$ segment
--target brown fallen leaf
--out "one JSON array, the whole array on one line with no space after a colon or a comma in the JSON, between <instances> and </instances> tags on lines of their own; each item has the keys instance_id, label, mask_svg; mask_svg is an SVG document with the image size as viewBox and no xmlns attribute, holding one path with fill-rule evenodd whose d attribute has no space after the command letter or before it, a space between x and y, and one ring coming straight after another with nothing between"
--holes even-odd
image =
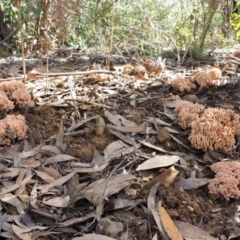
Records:
<instances>
[{"instance_id":1,"label":"brown fallen leaf","mask_svg":"<svg viewBox=\"0 0 240 240\"><path fill-rule=\"evenodd\" d=\"M9 188L4 190L1 192L0 193L0 199L3 195L4 197L4 194L9 193L17 189L23 185L27 183L31 180L32 176L32 175L26 178L22 181L13 185Z\"/></svg>"},{"instance_id":2,"label":"brown fallen leaf","mask_svg":"<svg viewBox=\"0 0 240 240\"><path fill-rule=\"evenodd\" d=\"M99 204L100 203L102 198L107 197L123 189L132 183L135 178L136 177L130 174L117 174L107 179L105 178L100 179L90 184L79 192L79 196L80 195L82 199L83 197L87 199L95 205Z\"/></svg>"},{"instance_id":3,"label":"brown fallen leaf","mask_svg":"<svg viewBox=\"0 0 240 240\"><path fill-rule=\"evenodd\" d=\"M31 237L32 237L32 240L39 239L39 237L42 237L54 234L62 234L59 232L54 232L48 231L45 231L41 232L33 233Z\"/></svg>"},{"instance_id":4,"label":"brown fallen leaf","mask_svg":"<svg viewBox=\"0 0 240 240\"><path fill-rule=\"evenodd\" d=\"M65 176L60 178L49 184L44 187L41 191L41 193L46 193L48 192L50 188L52 188L56 186L60 186L64 183L66 182L76 174L76 172L72 171L74 172L72 172Z\"/></svg>"},{"instance_id":5,"label":"brown fallen leaf","mask_svg":"<svg viewBox=\"0 0 240 240\"><path fill-rule=\"evenodd\" d=\"M159 204L158 208L160 217L161 223L166 234L171 240L183 240L183 238L180 232L167 212L164 207L163 207Z\"/></svg>"},{"instance_id":6,"label":"brown fallen leaf","mask_svg":"<svg viewBox=\"0 0 240 240\"><path fill-rule=\"evenodd\" d=\"M77 218L75 218L68 220L65 221L57 224L58 227L65 227L73 225L84 222L94 217L96 215L92 214L88 214L90 215L88 216Z\"/></svg>"},{"instance_id":7,"label":"brown fallen leaf","mask_svg":"<svg viewBox=\"0 0 240 240\"><path fill-rule=\"evenodd\" d=\"M122 132L128 133L126 132L133 133L137 133L144 132L146 129L145 124L142 124L138 126L116 126L109 124L107 124L106 127L112 129Z\"/></svg>"},{"instance_id":8,"label":"brown fallen leaf","mask_svg":"<svg viewBox=\"0 0 240 240\"><path fill-rule=\"evenodd\" d=\"M48 200L43 199L43 203L49 206L55 207L59 207L64 208L69 206L70 204L70 199L69 195L67 195L65 196L56 197L49 199L47 197Z\"/></svg>"},{"instance_id":9,"label":"brown fallen leaf","mask_svg":"<svg viewBox=\"0 0 240 240\"><path fill-rule=\"evenodd\" d=\"M152 186L159 182L164 185L167 186L168 186L173 183L173 182L177 176L179 172L173 167L175 166L171 166L169 169L161 174L160 174L152 179L149 183L145 184L142 188L142 190L152 188Z\"/></svg>"},{"instance_id":10,"label":"brown fallen leaf","mask_svg":"<svg viewBox=\"0 0 240 240\"><path fill-rule=\"evenodd\" d=\"M47 158L45 162L43 163L46 165L53 163L59 162L68 161L76 159L76 158L70 155L64 154L58 154L60 155L56 155L52 157Z\"/></svg>"},{"instance_id":11,"label":"brown fallen leaf","mask_svg":"<svg viewBox=\"0 0 240 240\"><path fill-rule=\"evenodd\" d=\"M34 171L37 175L38 176L43 180L48 183L53 183L51 182L55 181L55 179L46 173L41 171L35 170Z\"/></svg>"},{"instance_id":12,"label":"brown fallen leaf","mask_svg":"<svg viewBox=\"0 0 240 240\"><path fill-rule=\"evenodd\" d=\"M12 228L15 234L21 239L25 240L29 240L33 239L31 237L32 234L28 233L24 233L24 231L23 233L24 229L17 226L13 224L12 223Z\"/></svg>"},{"instance_id":13,"label":"brown fallen leaf","mask_svg":"<svg viewBox=\"0 0 240 240\"><path fill-rule=\"evenodd\" d=\"M210 235L205 231L197 227L190 224L190 223L174 220L174 223L177 227L181 233L182 235L185 239L200 240L216 240L216 238L215 238Z\"/></svg>"}]
</instances>

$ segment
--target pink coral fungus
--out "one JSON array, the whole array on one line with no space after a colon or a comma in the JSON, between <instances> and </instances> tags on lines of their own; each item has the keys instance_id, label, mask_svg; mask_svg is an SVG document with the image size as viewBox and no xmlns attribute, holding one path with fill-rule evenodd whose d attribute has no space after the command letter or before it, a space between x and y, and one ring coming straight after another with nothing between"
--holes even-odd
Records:
<instances>
[{"instance_id":1,"label":"pink coral fungus","mask_svg":"<svg viewBox=\"0 0 240 240\"><path fill-rule=\"evenodd\" d=\"M191 125L192 130L189 136L189 139L191 143L195 148L205 150L203 151L212 150L223 150L228 151L235 147L235 136L238 132L240 127L239 115L235 113L231 110L208 108L203 113L199 118L195 118Z\"/></svg>"},{"instance_id":2,"label":"pink coral fungus","mask_svg":"<svg viewBox=\"0 0 240 240\"><path fill-rule=\"evenodd\" d=\"M176 90L181 91L179 92L190 91L191 89L195 89L196 87L196 85L190 82L184 78L182 77L178 77L171 82L171 86Z\"/></svg>"},{"instance_id":3,"label":"pink coral fungus","mask_svg":"<svg viewBox=\"0 0 240 240\"><path fill-rule=\"evenodd\" d=\"M222 196L227 200L231 199L229 198L239 199L240 195L240 163L236 161L230 161L228 162L220 162L212 164L211 167L212 171L216 174L214 179L210 181L209 186L208 184L209 192L209 193L215 195L213 196L218 197Z\"/></svg>"},{"instance_id":4,"label":"pink coral fungus","mask_svg":"<svg viewBox=\"0 0 240 240\"><path fill-rule=\"evenodd\" d=\"M200 104L188 102L187 101L178 105L175 109L175 111L179 113L178 116L178 122L180 126L184 129L188 128L190 127L192 122L198 118L199 118L199 116L204 110L205 106Z\"/></svg>"},{"instance_id":5,"label":"pink coral fungus","mask_svg":"<svg viewBox=\"0 0 240 240\"><path fill-rule=\"evenodd\" d=\"M213 68L208 71L202 71L198 72L190 78L190 81L194 83L196 83L201 87L213 85L217 85L218 84L218 80L222 77L221 70L217 68Z\"/></svg>"},{"instance_id":6,"label":"pink coral fungus","mask_svg":"<svg viewBox=\"0 0 240 240\"><path fill-rule=\"evenodd\" d=\"M27 129L26 120L25 122L25 117L21 115L7 115L5 119L1 120L0 121L0 138L8 137L12 139L15 138L22 139L26 137Z\"/></svg>"}]
</instances>

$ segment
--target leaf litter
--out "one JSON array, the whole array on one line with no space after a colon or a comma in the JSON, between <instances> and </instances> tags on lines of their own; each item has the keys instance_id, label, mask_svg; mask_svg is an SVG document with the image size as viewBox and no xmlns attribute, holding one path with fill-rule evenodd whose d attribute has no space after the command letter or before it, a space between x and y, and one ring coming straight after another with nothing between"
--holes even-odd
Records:
<instances>
[{"instance_id":1,"label":"leaf litter","mask_svg":"<svg viewBox=\"0 0 240 240\"><path fill-rule=\"evenodd\" d=\"M195 102L202 103L207 107L232 109L239 115L239 93L240 85L238 81L231 85L231 75L227 84L195 88L188 91L179 91L171 82L177 76L170 61L166 60L163 65L151 67L154 60L147 59L143 65L138 60L136 66L129 64L119 67L121 71L91 70L84 72L67 72L59 65L49 69L48 86L46 86L45 67L40 66L28 73L27 87L32 92L33 100L27 109L20 113L25 116L29 127L27 139L16 141L9 136L11 144L2 144L0 151L0 237L11 239L162 239L226 239L240 236L238 225L239 219L239 199L228 201L209 194L207 185L215 176L209 167L214 162L232 159L239 161L239 144L232 150L203 150L194 148L188 138L190 130L181 128L178 123L178 113L173 110L184 103ZM18 73L18 65L13 62L8 71L18 76L14 79L22 79ZM194 76L196 71L185 68L188 75ZM201 72L210 67L203 65L197 70ZM80 65L81 55L76 63Z\"/></svg>"}]
</instances>

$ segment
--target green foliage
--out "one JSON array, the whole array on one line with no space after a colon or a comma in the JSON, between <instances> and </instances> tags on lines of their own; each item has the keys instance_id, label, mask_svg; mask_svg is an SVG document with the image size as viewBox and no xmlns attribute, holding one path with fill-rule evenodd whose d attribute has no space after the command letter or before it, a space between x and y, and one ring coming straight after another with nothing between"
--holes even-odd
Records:
<instances>
[{"instance_id":1,"label":"green foliage","mask_svg":"<svg viewBox=\"0 0 240 240\"><path fill-rule=\"evenodd\" d=\"M193 54L197 56L203 56L204 45L210 48L217 44L222 45L225 41L226 36L221 31L224 24L223 10L219 8L216 12L207 6L211 1L187 0L173 0L169 1L161 0L152 1L148 0L131 0L133 1L121 0L116 1L108 0L56 0L50 1L50 5L47 12L43 7L42 0L33 8L30 18L23 27L24 33L26 39L32 38L36 40L40 40L40 28L46 28L49 30L51 42L57 45L65 43L72 47L89 48L97 50L108 50L110 42L112 26L113 26L113 51L118 52L130 52L138 55L153 56L157 56L164 52L170 52L177 53L192 50ZM1 9L5 11L5 21L14 29L18 23L17 10L12 0L1 0L0 5ZM21 14L22 18L28 13L30 6L30 1L26 0L21 1ZM239 14L233 14L231 18L231 23L235 30L239 33ZM112 10L114 14L114 18L112 20Z\"/></svg>"},{"instance_id":2,"label":"green foliage","mask_svg":"<svg viewBox=\"0 0 240 240\"><path fill-rule=\"evenodd\" d=\"M230 22L236 32L236 35L239 40L240 36L240 14L235 13L231 15L231 20Z\"/></svg>"}]
</instances>

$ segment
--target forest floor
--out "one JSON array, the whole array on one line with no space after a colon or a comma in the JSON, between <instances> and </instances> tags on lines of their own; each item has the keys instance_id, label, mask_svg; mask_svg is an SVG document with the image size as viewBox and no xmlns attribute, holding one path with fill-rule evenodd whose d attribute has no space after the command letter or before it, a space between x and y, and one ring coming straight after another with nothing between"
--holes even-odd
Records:
<instances>
[{"instance_id":1,"label":"forest floor","mask_svg":"<svg viewBox=\"0 0 240 240\"><path fill-rule=\"evenodd\" d=\"M13 113L20 113L25 116L29 129L27 139L12 141L11 146L2 146L0 150L0 186L8 189L0 191L0 239L120 239L154 240L159 239L205 239L240 239L240 202L235 199L227 200L221 196L217 197L210 194L208 190L208 182L215 177L210 168L212 163L225 159L239 160L239 144L232 152L216 151L203 151L192 147L188 137L190 130L181 128L177 121L177 114L174 110L182 101L199 102L207 107L230 109L239 115L240 83L236 67L234 72L222 70L227 83L180 92L173 89L170 82L178 76L188 77L199 71L212 68L208 63L200 61L194 69L186 64L177 65L177 60L167 59L156 64L156 71L147 72L147 66L141 63L146 60L115 56L111 66L111 71L106 70L106 56L102 54L81 53L68 57L58 53L49 58L49 77L46 78L46 59L26 58L28 77L26 84L33 100L28 109L16 109ZM10 76L17 79L22 76L20 58L5 58L0 61L3 80ZM124 63L130 67L141 66L141 70L137 69L129 75ZM186 185L179 180L188 179Z\"/></svg>"}]
</instances>

